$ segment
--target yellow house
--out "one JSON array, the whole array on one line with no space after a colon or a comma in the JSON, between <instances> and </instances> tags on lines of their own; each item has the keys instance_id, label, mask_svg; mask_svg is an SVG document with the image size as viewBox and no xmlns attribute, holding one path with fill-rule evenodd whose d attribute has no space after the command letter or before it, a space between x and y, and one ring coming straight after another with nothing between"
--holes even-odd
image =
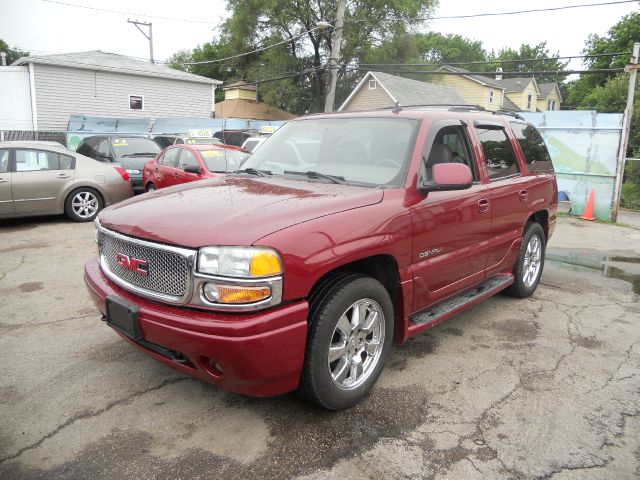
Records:
<instances>
[{"instance_id":1,"label":"yellow house","mask_svg":"<svg viewBox=\"0 0 640 480\"><path fill-rule=\"evenodd\" d=\"M442 74L440 75L435 75L433 81L440 84L452 87L463 97L467 104L480 106L489 111L496 111L503 108L504 94L504 88L497 80L484 76L474 74L467 70L446 65L440 69L457 74L455 75Z\"/></svg>"},{"instance_id":2,"label":"yellow house","mask_svg":"<svg viewBox=\"0 0 640 480\"><path fill-rule=\"evenodd\" d=\"M537 107L539 111L556 110L560 110L563 99L557 83L546 83L542 84L539 84L540 94L538 97Z\"/></svg>"},{"instance_id":3,"label":"yellow house","mask_svg":"<svg viewBox=\"0 0 640 480\"><path fill-rule=\"evenodd\" d=\"M255 85L247 85L244 81L240 81L229 85L223 88L225 95L225 100L241 99L244 100L257 100L256 96L257 89Z\"/></svg>"},{"instance_id":4,"label":"yellow house","mask_svg":"<svg viewBox=\"0 0 640 480\"><path fill-rule=\"evenodd\" d=\"M538 84L535 77L503 78L502 71L497 71L495 78L475 74L465 69L449 66L443 66L441 70L455 73L455 75L442 74L437 76L437 82L455 88L458 92L468 103L479 106L491 111L502 110L535 112L536 111L559 110L562 100L557 83Z\"/></svg>"}]
</instances>

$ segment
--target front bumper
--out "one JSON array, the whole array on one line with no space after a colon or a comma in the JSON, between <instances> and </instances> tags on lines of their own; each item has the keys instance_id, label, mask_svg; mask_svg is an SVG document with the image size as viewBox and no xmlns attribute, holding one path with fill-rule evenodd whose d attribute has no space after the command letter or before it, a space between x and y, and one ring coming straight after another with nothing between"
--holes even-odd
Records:
<instances>
[{"instance_id":1,"label":"front bumper","mask_svg":"<svg viewBox=\"0 0 640 480\"><path fill-rule=\"evenodd\" d=\"M272 396L292 391L297 388L303 363L306 340L308 305L306 301L300 301L276 308L249 314L223 314L170 306L143 299L124 290L106 278L100 269L98 259L92 259L85 264L85 282L90 295L100 311L105 314L105 298L109 295L115 295L140 307L139 319L140 327L144 340L138 343L123 335L122 337L153 358L194 377L237 393L255 396Z\"/></svg>"}]
</instances>

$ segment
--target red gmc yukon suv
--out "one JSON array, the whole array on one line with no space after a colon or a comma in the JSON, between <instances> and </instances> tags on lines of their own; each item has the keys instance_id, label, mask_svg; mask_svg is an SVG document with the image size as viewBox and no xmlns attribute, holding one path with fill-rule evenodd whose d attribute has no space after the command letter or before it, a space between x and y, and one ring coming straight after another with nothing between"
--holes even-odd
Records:
<instances>
[{"instance_id":1,"label":"red gmc yukon suv","mask_svg":"<svg viewBox=\"0 0 640 480\"><path fill-rule=\"evenodd\" d=\"M501 290L519 298L529 296L535 291L543 268L545 247L556 222L557 186L549 154L539 133L517 116L457 107L443 107L319 115L300 118L283 126L235 172L221 178L154 191L105 209L95 223L99 257L86 263L85 279L90 293L109 326L148 355L187 374L243 395L270 396L296 390L314 403L330 409L347 408L366 396L380 375L393 342L400 343Z\"/></svg>"}]
</instances>

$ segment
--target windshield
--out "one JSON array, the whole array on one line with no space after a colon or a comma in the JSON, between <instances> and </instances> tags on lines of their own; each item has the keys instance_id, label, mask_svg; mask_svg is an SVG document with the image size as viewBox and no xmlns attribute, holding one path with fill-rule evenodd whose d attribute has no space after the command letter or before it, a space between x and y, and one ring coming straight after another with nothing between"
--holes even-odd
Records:
<instances>
[{"instance_id":1,"label":"windshield","mask_svg":"<svg viewBox=\"0 0 640 480\"><path fill-rule=\"evenodd\" d=\"M127 157L139 155L154 156L160 152L160 147L152 140L145 138L134 138L131 137L127 138L111 138L111 145L117 158Z\"/></svg>"},{"instance_id":2,"label":"windshield","mask_svg":"<svg viewBox=\"0 0 640 480\"><path fill-rule=\"evenodd\" d=\"M215 137L212 137L208 138L190 138L186 139L186 144L195 144L199 145L214 144L222 144L221 140Z\"/></svg>"},{"instance_id":3,"label":"windshield","mask_svg":"<svg viewBox=\"0 0 640 480\"><path fill-rule=\"evenodd\" d=\"M234 150L218 149L204 150L200 152L208 171L213 172L231 172L239 169L242 162L249 154Z\"/></svg>"},{"instance_id":4,"label":"windshield","mask_svg":"<svg viewBox=\"0 0 640 480\"><path fill-rule=\"evenodd\" d=\"M361 118L312 118L288 123L281 128L246 160L242 167L282 174L317 172L321 174L339 177L349 183L377 186L403 186L418 124L418 120L398 118Z\"/></svg>"}]
</instances>

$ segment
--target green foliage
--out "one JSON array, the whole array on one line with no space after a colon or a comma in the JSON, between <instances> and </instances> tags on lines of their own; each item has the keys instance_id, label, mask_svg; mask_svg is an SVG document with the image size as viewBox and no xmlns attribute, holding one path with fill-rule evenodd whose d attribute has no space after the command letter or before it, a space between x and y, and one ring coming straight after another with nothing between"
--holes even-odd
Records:
<instances>
[{"instance_id":1,"label":"green foliage","mask_svg":"<svg viewBox=\"0 0 640 480\"><path fill-rule=\"evenodd\" d=\"M622 185L620 206L624 208L632 209L636 210L640 210L640 184L636 183L631 183L629 182Z\"/></svg>"},{"instance_id":2,"label":"green foliage","mask_svg":"<svg viewBox=\"0 0 640 480\"><path fill-rule=\"evenodd\" d=\"M482 62L487 60L488 56L482 45L482 41L474 41L457 34L449 34L445 35L435 32L430 32L426 34L418 34L414 37L421 60L430 63L441 64L471 62ZM474 65L472 64L464 67L470 70L485 70L485 65Z\"/></svg>"},{"instance_id":3,"label":"green foliage","mask_svg":"<svg viewBox=\"0 0 640 480\"><path fill-rule=\"evenodd\" d=\"M189 67L185 65L185 63L193 61L193 56L191 51L187 50L180 50L169 57L166 62L166 65L171 68L184 71L189 71Z\"/></svg>"},{"instance_id":4,"label":"green foliage","mask_svg":"<svg viewBox=\"0 0 640 480\"><path fill-rule=\"evenodd\" d=\"M21 57L25 57L30 55L29 52L11 48L9 46L6 42L0 39L0 51L7 53L6 61L8 66L10 65Z\"/></svg>"},{"instance_id":5,"label":"green foliage","mask_svg":"<svg viewBox=\"0 0 640 480\"><path fill-rule=\"evenodd\" d=\"M517 50L510 48L506 48L499 51L497 55L492 55L492 60L496 61L509 61L506 63L496 63L496 66L501 66L505 72L518 72L527 77L527 72L542 71L549 71L554 72L564 70L568 63L557 59L559 53L552 54L547 50L546 41L534 46L523 44ZM566 76L561 75L555 74L536 75L536 80L540 83L561 82L565 80ZM542 60L546 58L551 58L547 60Z\"/></svg>"}]
</instances>

